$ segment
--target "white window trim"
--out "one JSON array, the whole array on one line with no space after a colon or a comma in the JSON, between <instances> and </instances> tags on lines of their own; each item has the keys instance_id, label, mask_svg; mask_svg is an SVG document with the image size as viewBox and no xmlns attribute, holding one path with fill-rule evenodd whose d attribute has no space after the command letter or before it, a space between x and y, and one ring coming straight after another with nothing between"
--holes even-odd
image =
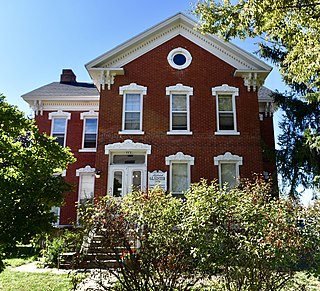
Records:
<instances>
[{"instance_id":1,"label":"white window trim","mask_svg":"<svg viewBox=\"0 0 320 291\"><path fill-rule=\"evenodd\" d=\"M236 183L239 184L240 170L240 166L243 165L243 158L237 155L234 155L229 152L227 152L223 155L220 155L216 157L214 157L214 165L217 166L218 166L219 182L220 187L223 187L222 183L221 170L221 165L229 163L230 164L235 164L236 166Z\"/></svg>"},{"instance_id":2,"label":"white window trim","mask_svg":"<svg viewBox=\"0 0 320 291\"><path fill-rule=\"evenodd\" d=\"M142 130L143 112L143 96L147 94L147 87L139 85L135 83L131 83L130 85L127 85L119 87L119 94L124 96L123 97L123 101L122 120L122 130L117 133L122 134L134 134L132 135L139 134L144 134L144 131ZM140 129L138 130L126 130L125 127L125 112L126 94L140 94Z\"/></svg>"},{"instance_id":3,"label":"white window trim","mask_svg":"<svg viewBox=\"0 0 320 291\"><path fill-rule=\"evenodd\" d=\"M167 135L192 135L192 131L190 131L190 98L193 94L193 88L188 86L185 86L180 83L179 83L173 86L166 87L166 95L171 97L170 98L170 127L168 133L167 131ZM174 95L175 94L184 94L186 95L187 109L187 130L172 130L172 95Z\"/></svg>"},{"instance_id":4,"label":"white window trim","mask_svg":"<svg viewBox=\"0 0 320 291\"><path fill-rule=\"evenodd\" d=\"M96 147L94 148L84 148L85 132L86 120L89 119L97 119L97 128L96 135L98 135L98 119L99 113L92 110L85 112L80 113L80 120L83 120L83 125L82 142L82 148L78 150L80 151L78 152L96 152ZM96 141L97 143L97 139L96 137Z\"/></svg>"},{"instance_id":5,"label":"white window trim","mask_svg":"<svg viewBox=\"0 0 320 291\"><path fill-rule=\"evenodd\" d=\"M52 120L51 125L51 134L49 135L53 136L54 119L57 118L64 118L66 119L65 124L64 140L64 144L63 147L67 146L66 145L67 134L68 120L72 119L71 118L71 113L69 112L65 112L61 110L59 110L55 112L50 112L47 119Z\"/></svg>"},{"instance_id":6,"label":"white window trim","mask_svg":"<svg viewBox=\"0 0 320 291\"><path fill-rule=\"evenodd\" d=\"M190 53L190 52L183 48L179 47L170 51L167 57L168 62L170 65L172 67L176 69L181 70L186 68L190 65L192 61L192 57ZM176 54L181 54L185 56L186 60L186 62L182 65L177 65L173 60L175 55L178 55Z\"/></svg>"},{"instance_id":7,"label":"white window trim","mask_svg":"<svg viewBox=\"0 0 320 291\"><path fill-rule=\"evenodd\" d=\"M240 132L237 131L237 125L236 104L236 99L235 97L239 96L239 89L235 87L230 86L226 84L221 85L223 86L212 87L212 95L216 97L216 112L217 126L217 130L214 135L240 135ZM219 127L219 110L218 103L219 95L231 95L232 97L233 116L234 118L234 130L220 130Z\"/></svg>"},{"instance_id":8,"label":"white window trim","mask_svg":"<svg viewBox=\"0 0 320 291\"><path fill-rule=\"evenodd\" d=\"M165 161L166 165L170 166L170 188L169 186L170 191L174 194L182 194L180 193L176 193L172 192L172 164L177 163L187 163L187 180L189 187L191 183L191 166L194 165L194 157L190 156L191 155L186 155L181 152L177 152L176 154L165 157Z\"/></svg>"}]
</instances>

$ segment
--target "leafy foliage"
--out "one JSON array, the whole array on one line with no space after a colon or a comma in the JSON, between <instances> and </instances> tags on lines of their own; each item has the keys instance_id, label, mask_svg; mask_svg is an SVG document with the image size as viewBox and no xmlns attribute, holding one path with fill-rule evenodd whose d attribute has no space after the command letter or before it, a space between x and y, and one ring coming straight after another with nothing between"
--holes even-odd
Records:
<instances>
[{"instance_id":1,"label":"leafy foliage","mask_svg":"<svg viewBox=\"0 0 320 291\"><path fill-rule=\"evenodd\" d=\"M280 171L283 175L284 187L289 187L289 195L297 197L296 186L300 183L304 186L319 185L320 177L319 168L314 165L319 160L320 152L320 143L319 120L318 116L320 100L320 40L319 36L320 30L320 2L313 0L265 0L257 1L253 0L221 1L206 0L197 2L193 12L199 19L199 29L205 33L215 33L227 40L235 37L246 38L255 38L259 45L258 55L269 60L279 67L284 82L291 87L294 98L290 97L281 100L280 105L285 111L285 117L281 127L284 131L280 138L281 149L278 155L279 159ZM309 104L305 103L302 96L308 100ZM293 103L300 106L293 108ZM291 166L292 173L288 173ZM316 157L313 162L312 156Z\"/></svg>"},{"instance_id":2,"label":"leafy foliage","mask_svg":"<svg viewBox=\"0 0 320 291\"><path fill-rule=\"evenodd\" d=\"M2 95L0 95L0 207L0 246L6 249L14 247L17 242L22 242L27 241L37 234L51 229L51 223L55 221L55 217L50 211L52 206L58 206L62 204L64 198L63 193L70 190L70 186L65 182L61 176L54 176L56 169L64 169L75 160L69 150L61 147L50 137L40 133L32 121L26 118L22 112L18 111L16 107L12 106L7 103Z\"/></svg>"},{"instance_id":3,"label":"leafy foliage","mask_svg":"<svg viewBox=\"0 0 320 291\"><path fill-rule=\"evenodd\" d=\"M119 280L119 290L184 290L188 283L191 287L196 280L194 273L192 258L187 254L189 249L183 240L178 225L183 215L181 209L183 202L164 193L161 189L158 188L147 193L135 192L128 195L122 202L111 197L106 197L96 204L91 215L85 215L86 219L83 223L86 227L88 233L93 232L102 236L101 246L108 256L116 254L118 272L111 271ZM103 269L107 267L102 260L96 259L97 266Z\"/></svg>"},{"instance_id":4,"label":"leafy foliage","mask_svg":"<svg viewBox=\"0 0 320 291\"><path fill-rule=\"evenodd\" d=\"M281 133L278 138L278 143L280 148L277 152L277 164L278 172L282 177L282 184L284 192L289 194L291 198L300 197L297 188L300 185L307 189L320 185L316 178L320 173L320 152L314 147L308 145L309 135L312 132L320 132L320 103L307 103L306 101L291 95L274 94L275 102L282 108L284 112L282 120L280 124Z\"/></svg>"},{"instance_id":5,"label":"leafy foliage","mask_svg":"<svg viewBox=\"0 0 320 291\"><path fill-rule=\"evenodd\" d=\"M312 269L318 264L319 248L319 225L319 205L315 206L311 211L300 206L290 200L272 198L270 185L258 180L256 183L246 182L240 188L226 192L226 189L219 189L218 185L213 184L209 185L204 181L196 185L193 185L187 195L186 209L187 217L182 224L189 244L193 245L192 252L194 258L198 263L198 267L204 274L212 276L217 274L227 290L281 290L294 278L294 274L303 263L304 267Z\"/></svg>"},{"instance_id":6,"label":"leafy foliage","mask_svg":"<svg viewBox=\"0 0 320 291\"><path fill-rule=\"evenodd\" d=\"M249 37L260 37L261 55L268 49L274 54L272 58L280 67L281 73L288 84L304 84L311 90L314 88L320 88L319 70L320 64L320 40L318 36L320 32L319 18L320 16L320 3L317 1L304 0L300 1L292 0L263 0L259 1L251 0L240 0L235 2L227 0L223 1L217 1L207 0L197 2L194 12L199 18L199 26L202 32L216 33L228 40L234 37L239 37L243 39Z\"/></svg>"},{"instance_id":7,"label":"leafy foliage","mask_svg":"<svg viewBox=\"0 0 320 291\"><path fill-rule=\"evenodd\" d=\"M192 286L198 289L202 282L197 282L199 278L209 280L215 276L224 290L282 290L295 281L295 273L302 268L315 273L319 272L320 238L320 203L308 208L302 207L293 200L279 199L275 198L273 187L263 181L243 182L238 189L222 189L215 183L209 184L204 180L191 186L184 200L179 200L156 189L147 193L135 192L128 194L122 202L109 197L105 198L90 210L86 220L87 232L93 231L103 237L102 246L108 255L117 254L117 265L119 273L111 270L119 280L115 290L187 290ZM106 267L101 260L98 264L102 269Z\"/></svg>"}]
</instances>

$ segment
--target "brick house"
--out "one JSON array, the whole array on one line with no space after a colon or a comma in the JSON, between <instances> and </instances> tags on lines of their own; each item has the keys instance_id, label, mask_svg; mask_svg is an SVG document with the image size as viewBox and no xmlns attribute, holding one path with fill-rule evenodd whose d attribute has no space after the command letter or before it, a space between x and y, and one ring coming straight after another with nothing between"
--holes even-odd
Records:
<instances>
[{"instance_id":1,"label":"brick house","mask_svg":"<svg viewBox=\"0 0 320 291\"><path fill-rule=\"evenodd\" d=\"M237 184L239 178L251 178L254 173L275 174L275 162L264 153L274 149L271 91L262 85L272 68L231 43L227 43L213 35L203 35L194 29L195 22L183 14L179 13L90 62L85 66L94 84L77 82L74 73L69 69L63 70L60 81L43 86L22 96L35 112L35 117L40 130L54 136L62 146L69 146L78 160L64 174L67 180L75 185L75 191L67 195L65 204L59 211L59 225L67 225L76 220L75 203L97 196L106 195L123 196L134 188L144 190L157 184L176 195L181 195L192 182L197 182L202 178L219 181L221 185L227 183L231 187Z\"/></svg>"}]
</instances>

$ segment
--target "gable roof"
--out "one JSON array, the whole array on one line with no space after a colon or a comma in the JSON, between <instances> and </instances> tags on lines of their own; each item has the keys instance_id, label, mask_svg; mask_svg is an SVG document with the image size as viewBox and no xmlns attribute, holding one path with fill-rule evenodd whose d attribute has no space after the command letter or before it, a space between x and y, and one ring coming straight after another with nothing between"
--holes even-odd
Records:
<instances>
[{"instance_id":1,"label":"gable roof","mask_svg":"<svg viewBox=\"0 0 320 291\"><path fill-rule=\"evenodd\" d=\"M208 34L204 35L195 29L197 23L186 15L179 13L138 35L93 60L85 65L91 77L98 88L101 83L102 72L115 76L124 73L122 67L128 63L160 45L178 35L183 36L232 66L235 68L235 75L241 76L245 73L257 73L264 79L272 69L272 67L263 62L256 57L233 44L225 41L212 34ZM110 84L114 80L109 80Z\"/></svg>"}]
</instances>

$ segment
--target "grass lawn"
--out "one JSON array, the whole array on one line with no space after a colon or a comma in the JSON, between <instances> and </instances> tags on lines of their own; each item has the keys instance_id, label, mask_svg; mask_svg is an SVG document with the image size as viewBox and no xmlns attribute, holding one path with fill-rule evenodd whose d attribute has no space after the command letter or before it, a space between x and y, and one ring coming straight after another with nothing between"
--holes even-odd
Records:
<instances>
[{"instance_id":1,"label":"grass lawn","mask_svg":"<svg viewBox=\"0 0 320 291\"><path fill-rule=\"evenodd\" d=\"M7 267L0 275L0 290L3 291L53 291L72 290L72 286L71 281L67 274L38 273L20 272L16 271L12 271L11 268L19 266L33 261L35 257L29 256L21 258L13 258L5 260Z\"/></svg>"}]
</instances>

